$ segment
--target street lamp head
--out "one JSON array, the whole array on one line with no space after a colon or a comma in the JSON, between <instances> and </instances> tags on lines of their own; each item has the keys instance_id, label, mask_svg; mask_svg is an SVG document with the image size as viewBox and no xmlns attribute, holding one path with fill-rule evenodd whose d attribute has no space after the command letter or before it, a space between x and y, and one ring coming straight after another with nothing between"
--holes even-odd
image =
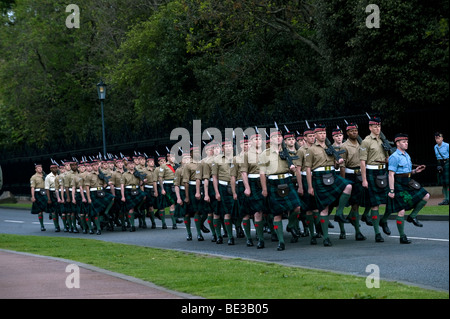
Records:
<instances>
[{"instance_id":1,"label":"street lamp head","mask_svg":"<svg viewBox=\"0 0 450 319\"><path fill-rule=\"evenodd\" d=\"M100 81L97 85L98 96L100 100L105 100L106 94L106 86L107 86L101 79Z\"/></svg>"}]
</instances>

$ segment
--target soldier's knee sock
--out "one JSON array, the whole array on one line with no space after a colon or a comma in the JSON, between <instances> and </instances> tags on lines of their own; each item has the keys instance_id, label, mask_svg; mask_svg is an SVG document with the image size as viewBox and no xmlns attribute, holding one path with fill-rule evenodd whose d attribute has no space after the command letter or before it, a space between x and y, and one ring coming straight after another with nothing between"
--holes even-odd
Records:
<instances>
[{"instance_id":1,"label":"soldier's knee sock","mask_svg":"<svg viewBox=\"0 0 450 319\"><path fill-rule=\"evenodd\" d=\"M38 219L41 226L42 227L44 227L43 213L38 213Z\"/></svg>"},{"instance_id":2,"label":"soldier's knee sock","mask_svg":"<svg viewBox=\"0 0 450 319\"><path fill-rule=\"evenodd\" d=\"M421 200L412 211L410 214L410 215L411 218L415 218L423 207L427 204L427 201L423 200Z\"/></svg>"},{"instance_id":3,"label":"soldier's knee sock","mask_svg":"<svg viewBox=\"0 0 450 319\"><path fill-rule=\"evenodd\" d=\"M372 210L371 209L370 207L365 207L365 209L363 213L361 218L367 218L365 219L371 218L370 214L368 213Z\"/></svg>"},{"instance_id":4,"label":"soldier's knee sock","mask_svg":"<svg viewBox=\"0 0 450 319\"><path fill-rule=\"evenodd\" d=\"M176 220L174 214L174 210L170 210L170 217L172 221L173 226L174 225L176 224Z\"/></svg>"},{"instance_id":5,"label":"soldier's knee sock","mask_svg":"<svg viewBox=\"0 0 450 319\"><path fill-rule=\"evenodd\" d=\"M222 237L221 228L222 227L221 223L221 219L219 217L218 219L214 218L213 221L213 223L217 237Z\"/></svg>"},{"instance_id":6,"label":"soldier's knee sock","mask_svg":"<svg viewBox=\"0 0 450 319\"><path fill-rule=\"evenodd\" d=\"M352 222L355 229L356 233L359 233L360 231L359 216L359 212L356 210L351 210L350 213L350 218Z\"/></svg>"},{"instance_id":7,"label":"soldier's knee sock","mask_svg":"<svg viewBox=\"0 0 450 319\"><path fill-rule=\"evenodd\" d=\"M148 209L149 217L150 219L152 224L154 224L155 223L154 210L151 208Z\"/></svg>"},{"instance_id":8,"label":"soldier's knee sock","mask_svg":"<svg viewBox=\"0 0 450 319\"><path fill-rule=\"evenodd\" d=\"M111 200L111 201L107 207L105 211L105 215L108 215L110 210L114 203L114 200Z\"/></svg>"},{"instance_id":9,"label":"soldier's knee sock","mask_svg":"<svg viewBox=\"0 0 450 319\"><path fill-rule=\"evenodd\" d=\"M328 231L329 217L327 214L326 216L320 215L319 217L319 221L322 233L324 239L328 238Z\"/></svg>"},{"instance_id":10,"label":"soldier's knee sock","mask_svg":"<svg viewBox=\"0 0 450 319\"><path fill-rule=\"evenodd\" d=\"M250 219L243 219L242 222L243 227L245 235L247 239L251 239L251 233L250 229L251 223Z\"/></svg>"},{"instance_id":11,"label":"soldier's knee sock","mask_svg":"<svg viewBox=\"0 0 450 319\"><path fill-rule=\"evenodd\" d=\"M340 230L341 235L342 234L345 234L346 233L344 225L344 223L340 222L338 222Z\"/></svg>"},{"instance_id":12,"label":"soldier's knee sock","mask_svg":"<svg viewBox=\"0 0 450 319\"><path fill-rule=\"evenodd\" d=\"M291 212L288 217L288 223L287 227L288 226L291 228L295 228L297 224L298 218L297 219L298 213L292 212Z\"/></svg>"},{"instance_id":13,"label":"soldier's knee sock","mask_svg":"<svg viewBox=\"0 0 450 319\"><path fill-rule=\"evenodd\" d=\"M264 224L263 220L259 221L257 221L255 220L254 224L256 229L256 233L259 241L264 241Z\"/></svg>"},{"instance_id":14,"label":"soldier's knee sock","mask_svg":"<svg viewBox=\"0 0 450 319\"><path fill-rule=\"evenodd\" d=\"M197 232L197 235L201 235L201 216L199 214L195 214L194 216L194 220Z\"/></svg>"},{"instance_id":15,"label":"soldier's knee sock","mask_svg":"<svg viewBox=\"0 0 450 319\"><path fill-rule=\"evenodd\" d=\"M93 229L93 226L90 218L87 214L85 217L85 222L86 224L90 231L91 230Z\"/></svg>"},{"instance_id":16,"label":"soldier's knee sock","mask_svg":"<svg viewBox=\"0 0 450 319\"><path fill-rule=\"evenodd\" d=\"M216 235L216 232L213 221L213 216L207 216L207 222L211 231L213 235Z\"/></svg>"},{"instance_id":17,"label":"soldier's knee sock","mask_svg":"<svg viewBox=\"0 0 450 319\"><path fill-rule=\"evenodd\" d=\"M100 231L101 230L100 221L98 216L95 216L94 218L94 222L96 226L97 230L98 231Z\"/></svg>"},{"instance_id":18,"label":"soldier's knee sock","mask_svg":"<svg viewBox=\"0 0 450 319\"><path fill-rule=\"evenodd\" d=\"M189 215L185 215L184 218L184 222L188 235L192 235L191 230L191 219Z\"/></svg>"},{"instance_id":19,"label":"soldier's knee sock","mask_svg":"<svg viewBox=\"0 0 450 319\"><path fill-rule=\"evenodd\" d=\"M314 236L314 218L312 214L310 215L306 215L306 224L310 232L310 235L313 236Z\"/></svg>"},{"instance_id":20,"label":"soldier's knee sock","mask_svg":"<svg viewBox=\"0 0 450 319\"><path fill-rule=\"evenodd\" d=\"M135 217L135 213L133 212L129 212L128 216L130 224L130 226L135 226L135 220L134 222Z\"/></svg>"},{"instance_id":21,"label":"soldier's knee sock","mask_svg":"<svg viewBox=\"0 0 450 319\"><path fill-rule=\"evenodd\" d=\"M53 213L53 221L55 228L59 228L59 224L58 215L55 213Z\"/></svg>"},{"instance_id":22,"label":"soldier's knee sock","mask_svg":"<svg viewBox=\"0 0 450 319\"><path fill-rule=\"evenodd\" d=\"M283 228L282 221L274 221L273 223L275 232L276 232L278 239L280 243L284 243L284 239Z\"/></svg>"},{"instance_id":23,"label":"soldier's knee sock","mask_svg":"<svg viewBox=\"0 0 450 319\"><path fill-rule=\"evenodd\" d=\"M164 225L166 224L165 217L165 210L160 210L160 215L163 226Z\"/></svg>"},{"instance_id":24,"label":"soldier's knee sock","mask_svg":"<svg viewBox=\"0 0 450 319\"><path fill-rule=\"evenodd\" d=\"M397 216L396 218L396 222L399 233L400 236L404 236L405 235L404 230L404 216Z\"/></svg>"},{"instance_id":25,"label":"soldier's knee sock","mask_svg":"<svg viewBox=\"0 0 450 319\"><path fill-rule=\"evenodd\" d=\"M224 219L225 228L227 233L228 237L229 238L233 237L232 228L232 226L231 219Z\"/></svg>"},{"instance_id":26,"label":"soldier's knee sock","mask_svg":"<svg viewBox=\"0 0 450 319\"><path fill-rule=\"evenodd\" d=\"M87 229L86 226L86 219L84 214L80 214L80 222L81 226L83 229Z\"/></svg>"},{"instance_id":27,"label":"soldier's knee sock","mask_svg":"<svg viewBox=\"0 0 450 319\"><path fill-rule=\"evenodd\" d=\"M377 210L371 210L371 215L373 226L376 235L380 233L379 228L379 211Z\"/></svg>"},{"instance_id":28,"label":"soldier's knee sock","mask_svg":"<svg viewBox=\"0 0 450 319\"><path fill-rule=\"evenodd\" d=\"M344 210L347 205L351 195L350 194L342 193L339 199L339 203L338 206L336 210L336 215L338 215L342 216Z\"/></svg>"},{"instance_id":29,"label":"soldier's knee sock","mask_svg":"<svg viewBox=\"0 0 450 319\"><path fill-rule=\"evenodd\" d=\"M449 188L446 186L444 186L442 190L444 197L444 199L449 200Z\"/></svg>"}]
</instances>

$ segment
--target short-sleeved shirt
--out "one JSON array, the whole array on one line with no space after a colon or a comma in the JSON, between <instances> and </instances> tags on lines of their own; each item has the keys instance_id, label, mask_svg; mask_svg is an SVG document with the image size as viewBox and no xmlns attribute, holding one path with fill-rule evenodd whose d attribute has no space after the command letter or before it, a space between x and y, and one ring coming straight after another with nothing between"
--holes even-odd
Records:
<instances>
[{"instance_id":1,"label":"short-sleeved shirt","mask_svg":"<svg viewBox=\"0 0 450 319\"><path fill-rule=\"evenodd\" d=\"M183 171L183 175L182 183L187 183L190 181L195 181L198 179L202 180L202 164L200 163L195 163L191 161L190 163L185 164L185 167Z\"/></svg>"},{"instance_id":2,"label":"short-sleeved shirt","mask_svg":"<svg viewBox=\"0 0 450 319\"><path fill-rule=\"evenodd\" d=\"M442 142L440 147L438 144L435 144L434 148L436 157L438 160L448 159L449 157L449 144L445 142Z\"/></svg>"},{"instance_id":3,"label":"short-sleeved shirt","mask_svg":"<svg viewBox=\"0 0 450 319\"><path fill-rule=\"evenodd\" d=\"M273 148L269 148L262 152L259 158L259 166L260 172L266 175L283 174L288 173L290 170L287 161L281 159L278 152Z\"/></svg>"},{"instance_id":4,"label":"short-sleeved shirt","mask_svg":"<svg viewBox=\"0 0 450 319\"><path fill-rule=\"evenodd\" d=\"M140 184L140 179L133 174L128 171L122 175L121 184L124 184L124 186L139 186Z\"/></svg>"},{"instance_id":5,"label":"short-sleeved shirt","mask_svg":"<svg viewBox=\"0 0 450 319\"><path fill-rule=\"evenodd\" d=\"M103 187L105 183L102 179L100 179L97 172L92 172L88 174L87 174L84 179L84 186L89 186L87 187L94 188Z\"/></svg>"},{"instance_id":6,"label":"short-sleeved shirt","mask_svg":"<svg viewBox=\"0 0 450 319\"><path fill-rule=\"evenodd\" d=\"M79 189L79 187L84 187L84 180L82 175L77 173L70 175L70 188L75 187L75 190Z\"/></svg>"},{"instance_id":7,"label":"short-sleeved shirt","mask_svg":"<svg viewBox=\"0 0 450 319\"><path fill-rule=\"evenodd\" d=\"M212 165L212 175L216 175L217 176L219 180L229 182L231 179L231 172L234 167L233 159L232 157L228 158L224 157L226 156L222 154L215 157L214 161Z\"/></svg>"},{"instance_id":8,"label":"short-sleeved shirt","mask_svg":"<svg viewBox=\"0 0 450 319\"><path fill-rule=\"evenodd\" d=\"M54 189L56 188L55 184L55 180L57 176L58 175L55 175L51 172L46 176L44 184L45 184L45 189Z\"/></svg>"},{"instance_id":9,"label":"short-sleeved shirt","mask_svg":"<svg viewBox=\"0 0 450 319\"><path fill-rule=\"evenodd\" d=\"M326 154L327 147L323 147L316 141L311 147L309 147L305 155L304 167L308 167L314 170L319 167L334 166L335 162L334 156Z\"/></svg>"},{"instance_id":10,"label":"short-sleeved shirt","mask_svg":"<svg viewBox=\"0 0 450 319\"><path fill-rule=\"evenodd\" d=\"M202 167L202 179L207 179L209 180L212 176L212 165L214 161L214 156L209 156L205 158L204 158L201 163Z\"/></svg>"},{"instance_id":11,"label":"short-sleeved shirt","mask_svg":"<svg viewBox=\"0 0 450 319\"><path fill-rule=\"evenodd\" d=\"M366 137L362 142L360 146L360 150L359 152L360 156L360 160L365 160L367 165L377 165L381 162L385 162L385 160L388 156L382 145L382 141L380 137L377 137L372 133Z\"/></svg>"},{"instance_id":12,"label":"short-sleeved shirt","mask_svg":"<svg viewBox=\"0 0 450 319\"><path fill-rule=\"evenodd\" d=\"M170 164L164 164L164 165L159 167L158 172L158 177L162 178L164 180L174 180L175 170Z\"/></svg>"},{"instance_id":13,"label":"short-sleeved shirt","mask_svg":"<svg viewBox=\"0 0 450 319\"><path fill-rule=\"evenodd\" d=\"M38 188L40 189L45 187L45 184L43 176L36 173L37 174L32 175L32 176L30 179L30 187Z\"/></svg>"},{"instance_id":14,"label":"short-sleeved shirt","mask_svg":"<svg viewBox=\"0 0 450 319\"><path fill-rule=\"evenodd\" d=\"M408 153L407 152L403 152L398 149L394 152L394 153L390 155L389 160L388 170L398 174L410 173L412 170L412 164L411 159Z\"/></svg>"},{"instance_id":15,"label":"short-sleeved shirt","mask_svg":"<svg viewBox=\"0 0 450 319\"><path fill-rule=\"evenodd\" d=\"M358 143L355 144L349 140L347 140L347 141L343 143L341 149L346 151L342 155L343 160L344 158L344 166L350 168L356 168L360 167L360 156L359 154L360 144Z\"/></svg>"},{"instance_id":16,"label":"short-sleeved shirt","mask_svg":"<svg viewBox=\"0 0 450 319\"><path fill-rule=\"evenodd\" d=\"M176 170L174 178L174 186L184 186L183 181L183 171L185 166L183 165L179 167Z\"/></svg>"},{"instance_id":17,"label":"short-sleeved shirt","mask_svg":"<svg viewBox=\"0 0 450 319\"><path fill-rule=\"evenodd\" d=\"M254 148L249 148L248 152L244 155L243 162L239 167L240 172L245 172L249 174L258 174L260 173L259 166L259 158L261 154L261 151L258 151Z\"/></svg>"},{"instance_id":18,"label":"short-sleeved shirt","mask_svg":"<svg viewBox=\"0 0 450 319\"><path fill-rule=\"evenodd\" d=\"M294 165L301 167L301 170L304 171L306 170L304 166L305 156L309 147L307 144L305 144L298 149L296 155L299 158L294 160L293 161Z\"/></svg>"}]
</instances>

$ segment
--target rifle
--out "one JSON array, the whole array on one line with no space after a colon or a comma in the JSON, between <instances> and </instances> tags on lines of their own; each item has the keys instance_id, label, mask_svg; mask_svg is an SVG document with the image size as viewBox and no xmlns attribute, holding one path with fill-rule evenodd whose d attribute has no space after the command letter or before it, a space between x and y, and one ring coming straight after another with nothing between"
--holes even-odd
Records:
<instances>
[{"instance_id":1,"label":"rifle","mask_svg":"<svg viewBox=\"0 0 450 319\"><path fill-rule=\"evenodd\" d=\"M396 148L391 145L394 145L394 142L388 141L384 134L380 130L380 138L382 141L382 146L386 152L387 151L389 154L389 155L393 154L396 150ZM369 120L371 119L370 115L366 112L367 117L368 115Z\"/></svg>"},{"instance_id":2,"label":"rifle","mask_svg":"<svg viewBox=\"0 0 450 319\"><path fill-rule=\"evenodd\" d=\"M108 184L111 177L106 176L99 167L98 172L99 172L98 177L104 181L107 183L105 184Z\"/></svg>"},{"instance_id":3,"label":"rifle","mask_svg":"<svg viewBox=\"0 0 450 319\"><path fill-rule=\"evenodd\" d=\"M289 168L293 165L295 166L293 162L293 160L298 159L298 156L291 156L288 151L285 143L283 138L282 145L282 149L279 155L282 160L286 160L288 162ZM275 121L275 126L278 131L278 127L276 122Z\"/></svg>"},{"instance_id":4,"label":"rifle","mask_svg":"<svg viewBox=\"0 0 450 319\"><path fill-rule=\"evenodd\" d=\"M146 179L147 174L137 171L139 170L134 170L134 171L133 175L138 178L142 181L144 181L145 177Z\"/></svg>"},{"instance_id":5,"label":"rifle","mask_svg":"<svg viewBox=\"0 0 450 319\"><path fill-rule=\"evenodd\" d=\"M345 150L341 150L337 151L336 150L332 145L328 138L326 138L325 143L327 147L326 152L327 155L331 156L331 155L335 157L336 161L338 161L343 158L339 155L345 153Z\"/></svg>"}]
</instances>

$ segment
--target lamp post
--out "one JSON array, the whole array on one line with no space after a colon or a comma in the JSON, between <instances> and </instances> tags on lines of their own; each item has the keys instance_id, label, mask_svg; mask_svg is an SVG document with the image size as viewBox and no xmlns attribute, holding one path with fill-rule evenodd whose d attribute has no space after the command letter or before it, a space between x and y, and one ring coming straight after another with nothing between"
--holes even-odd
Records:
<instances>
[{"instance_id":1,"label":"lamp post","mask_svg":"<svg viewBox=\"0 0 450 319\"><path fill-rule=\"evenodd\" d=\"M104 118L103 101L105 100L106 94L106 85L101 79L100 81L97 85L97 90L99 99L101 103L101 112L102 126L103 146L103 153L105 157L106 155L106 148L105 129Z\"/></svg>"}]
</instances>

